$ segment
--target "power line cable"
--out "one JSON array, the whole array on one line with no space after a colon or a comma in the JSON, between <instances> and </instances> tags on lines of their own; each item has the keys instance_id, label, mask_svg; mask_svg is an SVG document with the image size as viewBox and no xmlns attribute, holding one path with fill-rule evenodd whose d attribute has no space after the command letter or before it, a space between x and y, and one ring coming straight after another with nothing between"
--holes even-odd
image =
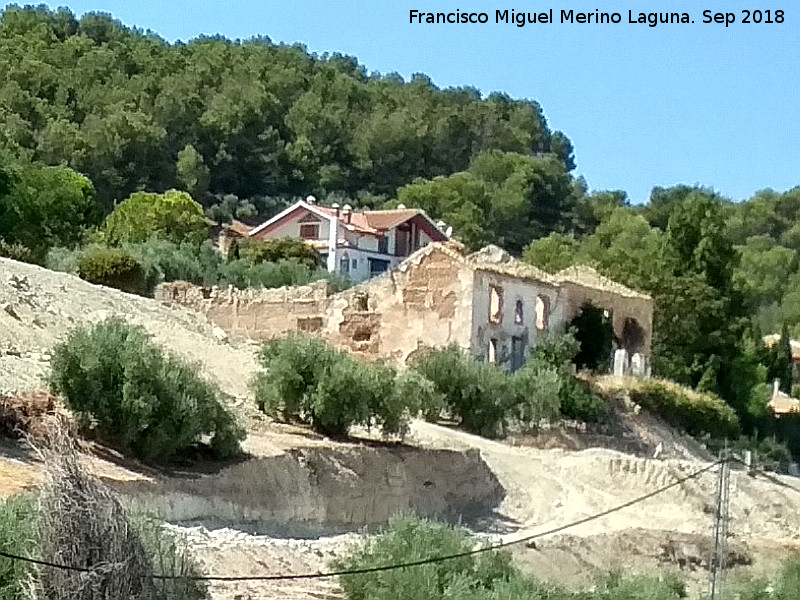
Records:
<instances>
[{"instance_id":1,"label":"power line cable","mask_svg":"<svg viewBox=\"0 0 800 600\"><path fill-rule=\"evenodd\" d=\"M367 574L427 565L484 553L531 541L567 530L604 517L654 497L701 475L711 470L724 461L718 460L701 469L648 493L606 510L563 525L516 539L480 547L467 551L401 563L353 569L310 573L257 576L193 576L153 575L152 579L165 580L211 581L226 582L265 581L275 581L330 578L340 576ZM0 551L0 557L26 562L63 570L90 572L95 569L77 567L29 558Z\"/></svg>"}]
</instances>

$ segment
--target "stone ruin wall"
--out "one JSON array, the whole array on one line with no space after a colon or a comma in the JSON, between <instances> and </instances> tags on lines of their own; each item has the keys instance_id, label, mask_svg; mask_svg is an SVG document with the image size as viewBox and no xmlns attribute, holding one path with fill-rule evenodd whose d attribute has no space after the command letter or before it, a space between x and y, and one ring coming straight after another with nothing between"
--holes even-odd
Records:
<instances>
[{"instance_id":1,"label":"stone ruin wall","mask_svg":"<svg viewBox=\"0 0 800 600\"><path fill-rule=\"evenodd\" d=\"M612 313L612 325L616 336L622 339L625 320L629 318L634 319L642 329L644 334L644 355L649 357L651 352L653 329L653 303L651 299L631 296L624 296L612 290L605 290L585 286L571 282L565 281L560 284L566 291L567 304L565 318L567 323L579 314L584 303L589 302Z\"/></svg>"},{"instance_id":2,"label":"stone ruin wall","mask_svg":"<svg viewBox=\"0 0 800 600\"><path fill-rule=\"evenodd\" d=\"M330 294L326 281L304 286L266 290L240 290L233 288L204 288L184 282L163 283L157 287L155 297L162 302L181 305L201 313L234 339L262 341L296 332L315 334L337 347L360 354L367 358L387 358L402 363L421 347L456 344L469 349L471 321L472 272L447 251L434 251L423 255L413 262L338 294Z\"/></svg>"},{"instance_id":3,"label":"stone ruin wall","mask_svg":"<svg viewBox=\"0 0 800 600\"><path fill-rule=\"evenodd\" d=\"M451 252L439 250L427 253L395 270L332 297L327 317L329 339L337 346L381 358L388 358L402 365L422 347L445 346L454 343L464 348L469 349L471 324L472 272Z\"/></svg>"},{"instance_id":4,"label":"stone ruin wall","mask_svg":"<svg viewBox=\"0 0 800 600\"><path fill-rule=\"evenodd\" d=\"M204 314L212 323L222 329L233 338L261 341L296 331L321 331L324 327L324 317L330 298L327 282L321 281L306 286L288 287L274 289L242 290L232 288L205 288L184 282L163 283L156 288L155 298L162 302L181 305Z\"/></svg>"}]
</instances>

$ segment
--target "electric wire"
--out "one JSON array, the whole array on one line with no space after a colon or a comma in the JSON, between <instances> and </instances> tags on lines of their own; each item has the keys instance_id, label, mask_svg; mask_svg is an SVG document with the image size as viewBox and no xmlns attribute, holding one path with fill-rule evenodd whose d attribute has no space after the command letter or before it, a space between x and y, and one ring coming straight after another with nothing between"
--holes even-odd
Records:
<instances>
[{"instance_id":1,"label":"electric wire","mask_svg":"<svg viewBox=\"0 0 800 600\"><path fill-rule=\"evenodd\" d=\"M479 547L466 551L400 563L360 568L295 574L283 574L258 576L152 575L152 579L165 580L232 582L263 581L277 581L321 579L343 576L358 575L410 568L452 560L497 550L555 534L591 522L645 501L693 479L721 464L725 460L719 460L657 489L606 510L563 525L515 539ZM63 564L35 559L0 551L0 557L62 570L85 572L91 572L95 569L83 567L75 567Z\"/></svg>"}]
</instances>

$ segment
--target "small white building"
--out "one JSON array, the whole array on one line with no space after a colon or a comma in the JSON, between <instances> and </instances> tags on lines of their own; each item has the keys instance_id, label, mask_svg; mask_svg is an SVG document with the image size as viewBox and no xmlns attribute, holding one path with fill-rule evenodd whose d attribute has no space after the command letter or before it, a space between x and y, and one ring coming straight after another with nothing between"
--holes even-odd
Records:
<instances>
[{"instance_id":1,"label":"small white building","mask_svg":"<svg viewBox=\"0 0 800 600\"><path fill-rule=\"evenodd\" d=\"M264 223L250 230L248 237L261 240L283 238L301 239L316 249L322 256L329 272L338 272L358 283L395 267L411 254L433 242L447 242L448 235L420 209L407 209L402 206L395 210L353 211L349 205L341 207L335 204L329 207L318 205L310 197L308 201L299 201Z\"/></svg>"}]
</instances>

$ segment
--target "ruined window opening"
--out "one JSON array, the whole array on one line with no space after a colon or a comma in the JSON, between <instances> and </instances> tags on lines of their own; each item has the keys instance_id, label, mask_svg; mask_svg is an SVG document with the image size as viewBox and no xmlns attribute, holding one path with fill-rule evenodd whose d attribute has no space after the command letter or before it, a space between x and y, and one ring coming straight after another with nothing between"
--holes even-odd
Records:
<instances>
[{"instance_id":1,"label":"ruined window opening","mask_svg":"<svg viewBox=\"0 0 800 600\"><path fill-rule=\"evenodd\" d=\"M549 300L546 296L538 295L536 301L536 327L538 331L546 331L549 326Z\"/></svg>"},{"instance_id":2,"label":"ruined window opening","mask_svg":"<svg viewBox=\"0 0 800 600\"><path fill-rule=\"evenodd\" d=\"M525 364L525 342L523 338L514 336L516 337L512 337L512 348L510 370L514 372L520 369Z\"/></svg>"},{"instance_id":3,"label":"ruined window opening","mask_svg":"<svg viewBox=\"0 0 800 600\"><path fill-rule=\"evenodd\" d=\"M322 317L307 317L303 318L297 318L297 330L303 332L317 332L322 330L323 326L323 321Z\"/></svg>"},{"instance_id":4,"label":"ruined window opening","mask_svg":"<svg viewBox=\"0 0 800 600\"><path fill-rule=\"evenodd\" d=\"M498 354L498 340L494 338L490 339L488 354L488 363L496 363Z\"/></svg>"},{"instance_id":5,"label":"ruined window opening","mask_svg":"<svg viewBox=\"0 0 800 600\"><path fill-rule=\"evenodd\" d=\"M516 302L515 311L515 324L522 324L524 320L524 309L522 300L518 299Z\"/></svg>"},{"instance_id":6,"label":"ruined window opening","mask_svg":"<svg viewBox=\"0 0 800 600\"><path fill-rule=\"evenodd\" d=\"M209 299L211 296L211 292L212 292L211 288L203 287L201 291L204 299Z\"/></svg>"},{"instance_id":7,"label":"ruined window opening","mask_svg":"<svg viewBox=\"0 0 800 600\"><path fill-rule=\"evenodd\" d=\"M631 355L644 352L645 346L646 335L644 330L638 322L633 318L627 317L624 322L621 339L622 345L628 352Z\"/></svg>"},{"instance_id":8,"label":"ruined window opening","mask_svg":"<svg viewBox=\"0 0 800 600\"><path fill-rule=\"evenodd\" d=\"M495 323L500 323L502 314L502 290L498 287L494 286L490 286L490 322Z\"/></svg>"},{"instance_id":9,"label":"ruined window opening","mask_svg":"<svg viewBox=\"0 0 800 600\"><path fill-rule=\"evenodd\" d=\"M365 293L361 293L354 296L354 306L355 310L359 311L364 312L369 310L369 295Z\"/></svg>"},{"instance_id":10,"label":"ruined window opening","mask_svg":"<svg viewBox=\"0 0 800 600\"><path fill-rule=\"evenodd\" d=\"M358 327L354 332L351 339L355 342L367 342L371 340L372 331L369 327L365 326L362 327Z\"/></svg>"},{"instance_id":11,"label":"ruined window opening","mask_svg":"<svg viewBox=\"0 0 800 600\"><path fill-rule=\"evenodd\" d=\"M310 223L308 224L300 224L300 238L305 239L319 239L319 224L315 223Z\"/></svg>"}]
</instances>

